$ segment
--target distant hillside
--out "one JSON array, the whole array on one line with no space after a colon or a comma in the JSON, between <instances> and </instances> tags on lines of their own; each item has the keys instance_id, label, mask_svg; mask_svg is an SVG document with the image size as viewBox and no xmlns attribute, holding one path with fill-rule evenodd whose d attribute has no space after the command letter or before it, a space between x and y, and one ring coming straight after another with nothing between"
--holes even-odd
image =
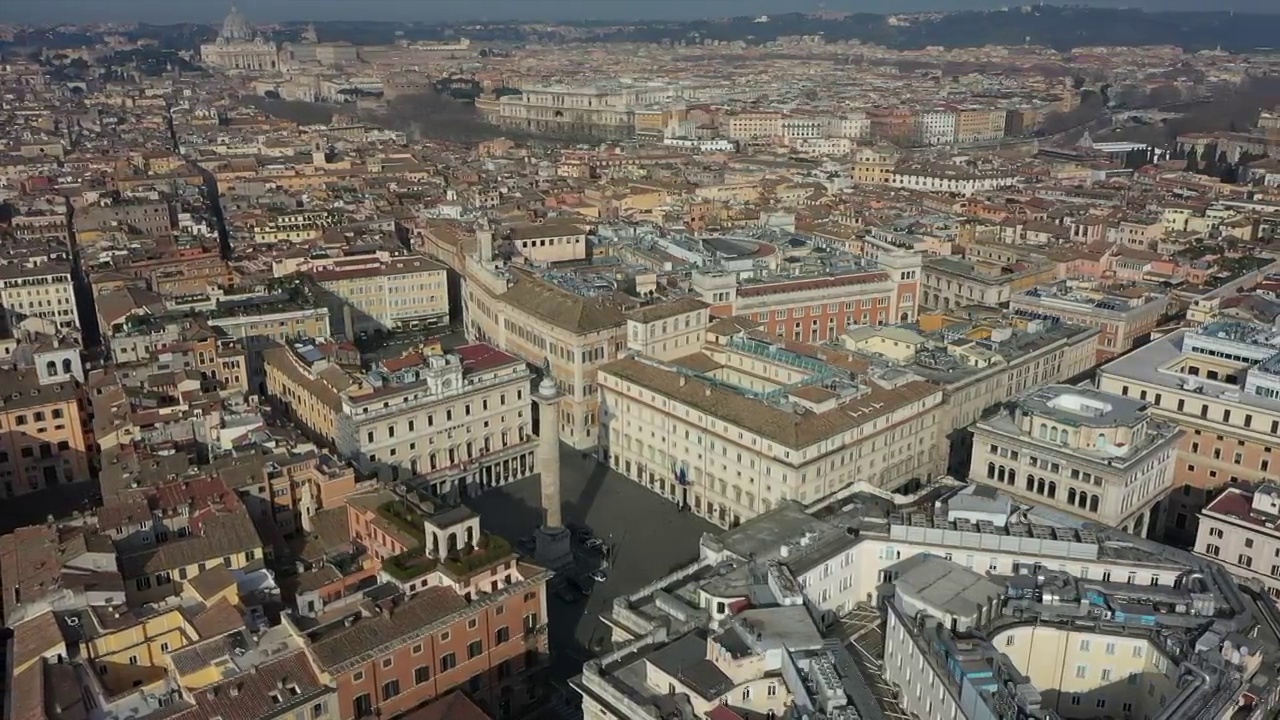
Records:
<instances>
[{"instance_id":1,"label":"distant hillside","mask_svg":"<svg viewBox=\"0 0 1280 720\"><path fill-rule=\"evenodd\" d=\"M798 13L771 15L768 23L759 23L752 17L688 21L614 22L571 22L532 25L522 22L465 23L315 22L321 41L346 41L361 45L390 43L400 40L451 40L465 35L480 46L487 44L516 45L527 42L680 42L696 44L708 40L762 44L782 37L820 34L832 41L857 40L899 49L919 49L930 46L955 47L1034 44L1062 50L1089 45L1176 45L1190 51L1220 48L1234 53L1280 47L1280 14L1250 14L1219 12L1145 12L1140 10L1046 5L1013 6L1008 10L951 12L909 24L890 24L888 16L862 13L829 20ZM69 48L95 43L96 36L64 27L20 30L10 41L0 41L0 49ZM164 26L142 25L127 34L133 39L156 39L164 49L191 49L215 35L214 26L188 24ZM277 29L273 35L278 42L297 38L301 22Z\"/></svg>"},{"instance_id":2,"label":"distant hillside","mask_svg":"<svg viewBox=\"0 0 1280 720\"><path fill-rule=\"evenodd\" d=\"M1144 12L1139 10L1057 6L1029 6L1027 10L1015 6L1009 10L955 12L909 25L891 25L885 15L857 14L831 21L798 13L771 16L768 23L758 23L747 17L718 21L664 22L644 23L622 30L602 30L580 40L589 41L699 42L703 39L760 44L788 36L822 34L828 41L859 40L900 49L918 49L930 46L957 47L1029 44L1047 46L1060 50L1089 45L1175 45L1191 51L1217 48L1237 52L1280 46L1280 15L1251 15L1220 12Z\"/></svg>"},{"instance_id":3,"label":"distant hillside","mask_svg":"<svg viewBox=\"0 0 1280 720\"><path fill-rule=\"evenodd\" d=\"M899 49L919 49L930 46L955 47L1034 44L1062 50L1091 45L1177 45L1191 52L1215 48L1239 53L1269 47L1280 48L1280 14L1263 15L1220 12L1145 12L1140 10L1047 5L1015 6L1008 10L951 12L909 25L891 24L887 15L861 13L832 20L799 13L771 15L768 23L757 23L754 17L676 21L613 23L564 21L557 25L574 29L570 33L558 32L555 25L530 26L516 22L497 22L480 25L365 23L315 23L322 41L346 40L357 44L390 42L394 38L443 40L466 36L479 43L516 44L524 42L682 42L694 44L707 40L740 41L755 45L790 36L821 34L830 41L857 40Z\"/></svg>"}]
</instances>

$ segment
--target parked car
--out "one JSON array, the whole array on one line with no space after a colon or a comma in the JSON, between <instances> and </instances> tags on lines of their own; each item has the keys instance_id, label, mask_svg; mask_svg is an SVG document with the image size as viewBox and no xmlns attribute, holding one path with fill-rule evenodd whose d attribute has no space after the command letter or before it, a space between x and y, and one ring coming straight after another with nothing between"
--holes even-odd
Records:
<instances>
[{"instance_id":1,"label":"parked car","mask_svg":"<svg viewBox=\"0 0 1280 720\"><path fill-rule=\"evenodd\" d=\"M591 573L590 577L597 582L604 583L607 579L607 575L605 569L601 569L595 571Z\"/></svg>"},{"instance_id":2,"label":"parked car","mask_svg":"<svg viewBox=\"0 0 1280 720\"><path fill-rule=\"evenodd\" d=\"M605 543L601 538L595 537L589 537L584 543L585 547L593 549L598 548L602 548Z\"/></svg>"}]
</instances>

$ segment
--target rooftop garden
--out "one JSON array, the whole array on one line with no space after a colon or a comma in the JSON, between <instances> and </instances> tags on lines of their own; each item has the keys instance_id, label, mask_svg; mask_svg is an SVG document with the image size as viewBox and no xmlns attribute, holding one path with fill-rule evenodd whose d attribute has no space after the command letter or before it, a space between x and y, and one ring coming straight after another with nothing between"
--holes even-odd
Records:
<instances>
[{"instance_id":1,"label":"rooftop garden","mask_svg":"<svg viewBox=\"0 0 1280 720\"><path fill-rule=\"evenodd\" d=\"M460 552L452 554L444 561L445 568L455 577L466 576L504 559L512 554L511 545L504 539L498 536L489 534L482 534L475 548L464 547Z\"/></svg>"},{"instance_id":2,"label":"rooftop garden","mask_svg":"<svg viewBox=\"0 0 1280 720\"><path fill-rule=\"evenodd\" d=\"M395 580L402 582L407 582L417 578L436 568L438 563L435 559L427 557L424 548L420 547L391 557L384 563L382 569Z\"/></svg>"},{"instance_id":3,"label":"rooftop garden","mask_svg":"<svg viewBox=\"0 0 1280 720\"><path fill-rule=\"evenodd\" d=\"M456 579L468 577L511 556L513 547L501 537L486 534L481 536L475 548L468 546L452 553L442 561L427 556L424 548L420 547L391 557L383 564L383 570L392 578L401 582L408 582L436 569L441 569Z\"/></svg>"},{"instance_id":4,"label":"rooftop garden","mask_svg":"<svg viewBox=\"0 0 1280 720\"><path fill-rule=\"evenodd\" d=\"M416 540L419 548L425 546L424 517L419 511L404 501L400 500L393 500L382 504L377 509L377 514L396 528Z\"/></svg>"}]
</instances>

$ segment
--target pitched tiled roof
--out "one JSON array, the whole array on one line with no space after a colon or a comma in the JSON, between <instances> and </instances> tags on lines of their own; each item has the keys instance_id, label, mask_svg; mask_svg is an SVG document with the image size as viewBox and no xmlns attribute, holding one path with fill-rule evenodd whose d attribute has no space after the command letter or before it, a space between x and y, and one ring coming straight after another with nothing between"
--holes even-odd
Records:
<instances>
[{"instance_id":1,"label":"pitched tiled roof","mask_svg":"<svg viewBox=\"0 0 1280 720\"><path fill-rule=\"evenodd\" d=\"M126 579L192 565L202 562L215 563L227 556L234 556L250 550L261 550L262 543L247 511L242 506L236 510L209 515L202 520L199 534L161 544L157 547L121 558L121 566Z\"/></svg>"},{"instance_id":2,"label":"pitched tiled roof","mask_svg":"<svg viewBox=\"0 0 1280 720\"><path fill-rule=\"evenodd\" d=\"M923 381L911 381L891 390L872 385L871 392L828 411L797 413L760 401L700 378L692 377L633 358L626 358L606 364L599 371L636 384L658 394L674 399L731 424L748 429L791 449L802 449L893 412L905 404L919 400L940 391L939 387Z\"/></svg>"},{"instance_id":3,"label":"pitched tiled roof","mask_svg":"<svg viewBox=\"0 0 1280 720\"><path fill-rule=\"evenodd\" d=\"M436 701L402 716L400 720L491 720L490 716L473 703L466 695L459 691L455 691Z\"/></svg>"},{"instance_id":4,"label":"pitched tiled roof","mask_svg":"<svg viewBox=\"0 0 1280 720\"><path fill-rule=\"evenodd\" d=\"M350 627L341 629L321 639L312 646L319 665L331 672L344 672L346 664L354 661L361 655L375 650L384 645L422 635L436 622L466 607L468 603L453 589L441 587L431 587L392 609L373 616L359 619Z\"/></svg>"},{"instance_id":5,"label":"pitched tiled roof","mask_svg":"<svg viewBox=\"0 0 1280 720\"><path fill-rule=\"evenodd\" d=\"M45 709L45 664L41 657L65 642L53 613L45 612L35 617L20 623L13 628L13 652L12 662L13 674L7 689L12 698L12 719L17 720L43 720L47 717Z\"/></svg>"},{"instance_id":6,"label":"pitched tiled roof","mask_svg":"<svg viewBox=\"0 0 1280 720\"><path fill-rule=\"evenodd\" d=\"M636 309L628 313L628 318L643 323L648 323L673 317L709 307L706 303L697 298L691 296L687 296L670 302L655 304Z\"/></svg>"},{"instance_id":7,"label":"pitched tiled roof","mask_svg":"<svg viewBox=\"0 0 1280 720\"><path fill-rule=\"evenodd\" d=\"M201 638L214 637L227 634L243 627L245 622L237 608L225 600L221 600L194 616L191 620L197 632Z\"/></svg>"},{"instance_id":8,"label":"pitched tiled roof","mask_svg":"<svg viewBox=\"0 0 1280 720\"><path fill-rule=\"evenodd\" d=\"M602 297L589 298L570 292L528 275L517 274L518 281L503 295L503 300L510 306L527 312L557 327L577 333L583 334L623 325L626 320L621 307L610 299Z\"/></svg>"},{"instance_id":9,"label":"pitched tiled roof","mask_svg":"<svg viewBox=\"0 0 1280 720\"><path fill-rule=\"evenodd\" d=\"M242 673L193 693L194 707L173 716L173 720L259 720L270 717L283 717L300 708L306 708L320 698L333 693L332 689L322 683L304 651L299 651L257 666L253 672Z\"/></svg>"}]
</instances>

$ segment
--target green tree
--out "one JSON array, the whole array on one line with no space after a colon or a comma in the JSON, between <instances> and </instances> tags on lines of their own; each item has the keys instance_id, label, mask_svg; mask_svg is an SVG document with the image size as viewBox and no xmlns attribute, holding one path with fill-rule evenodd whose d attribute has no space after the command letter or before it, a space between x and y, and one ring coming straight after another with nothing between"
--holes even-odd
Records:
<instances>
[{"instance_id":1,"label":"green tree","mask_svg":"<svg viewBox=\"0 0 1280 720\"><path fill-rule=\"evenodd\" d=\"M1185 171L1189 173L1199 173L1200 171L1197 154L1194 149L1187 153Z\"/></svg>"},{"instance_id":2,"label":"green tree","mask_svg":"<svg viewBox=\"0 0 1280 720\"><path fill-rule=\"evenodd\" d=\"M1205 175L1212 176L1217 176L1220 171L1217 159L1218 155L1216 143L1204 147L1201 153L1202 168L1200 172Z\"/></svg>"}]
</instances>

